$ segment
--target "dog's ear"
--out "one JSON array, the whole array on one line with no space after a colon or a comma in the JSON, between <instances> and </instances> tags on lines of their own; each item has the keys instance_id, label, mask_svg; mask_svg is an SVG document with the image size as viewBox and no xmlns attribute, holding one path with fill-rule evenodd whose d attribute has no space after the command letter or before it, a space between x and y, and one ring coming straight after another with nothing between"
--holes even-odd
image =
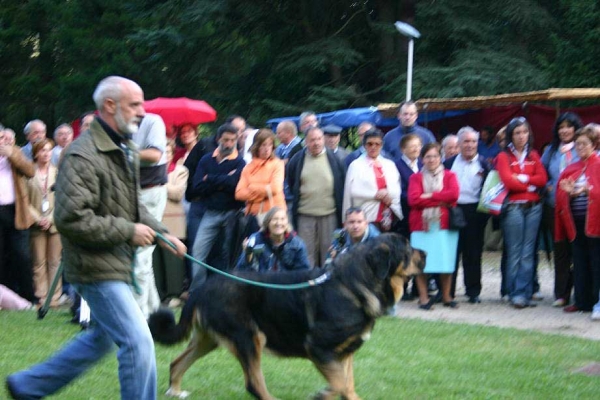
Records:
<instances>
[{"instance_id":1,"label":"dog's ear","mask_svg":"<svg viewBox=\"0 0 600 400\"><path fill-rule=\"evenodd\" d=\"M371 249L367 255L367 262L371 268L377 278L381 280L385 279L388 275L390 270L391 252L390 246L386 243L379 243Z\"/></svg>"}]
</instances>

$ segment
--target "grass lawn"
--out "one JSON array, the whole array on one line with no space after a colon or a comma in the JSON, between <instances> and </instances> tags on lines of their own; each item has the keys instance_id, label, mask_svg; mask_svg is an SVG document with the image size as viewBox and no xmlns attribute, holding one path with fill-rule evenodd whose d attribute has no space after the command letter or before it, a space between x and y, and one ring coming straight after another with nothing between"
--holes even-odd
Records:
<instances>
[{"instance_id":1,"label":"grass lawn","mask_svg":"<svg viewBox=\"0 0 600 400\"><path fill-rule=\"evenodd\" d=\"M569 337L514 330L384 317L377 323L371 339L355 355L355 377L357 393L364 399L596 399L600 396L600 377L590 377L572 372L592 362L600 362L600 342ZM65 311L50 311L44 320L38 321L34 312L18 312L0 311L0 376L2 380L0 398L7 398L3 380L8 374L45 359L79 331L78 326L67 323L69 316ZM235 359L220 348L194 364L184 378L183 388L191 392L190 399L250 399L244 388L242 373ZM263 370L271 394L280 399L305 399L325 386L325 382L308 361L267 356L263 358ZM57 399L119 399L116 356L109 356L87 374L52 398ZM183 343L172 347L157 346L158 384L159 398L163 399L168 385L169 364L187 345Z\"/></svg>"}]
</instances>

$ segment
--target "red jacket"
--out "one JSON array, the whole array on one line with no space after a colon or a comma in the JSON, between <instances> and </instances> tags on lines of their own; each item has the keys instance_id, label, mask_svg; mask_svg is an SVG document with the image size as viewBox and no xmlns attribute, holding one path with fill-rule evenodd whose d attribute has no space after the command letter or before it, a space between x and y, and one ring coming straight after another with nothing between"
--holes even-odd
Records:
<instances>
[{"instance_id":1,"label":"red jacket","mask_svg":"<svg viewBox=\"0 0 600 400\"><path fill-rule=\"evenodd\" d=\"M538 154L534 149L527 155L522 169L514 153L503 151L499 153L496 159L496 168L499 174L501 180L509 192L508 197L508 201L539 201L540 197L537 191L533 192L528 191L528 187L532 185L540 189L544 187L547 181L547 174ZM529 182L523 183L513 176L513 174L524 174L529 176Z\"/></svg>"},{"instance_id":2,"label":"red jacket","mask_svg":"<svg viewBox=\"0 0 600 400\"><path fill-rule=\"evenodd\" d=\"M449 229L449 213L447 206L455 206L459 196L459 185L455 173L449 170L444 170L443 187L441 191L433 193L431 198L427 199L421 199L420 196L424 193L423 184L423 176L421 172L416 173L410 176L408 187L408 203L410 207L409 222L410 231L424 231L422 215L424 208L441 206L440 229Z\"/></svg>"},{"instance_id":3,"label":"red jacket","mask_svg":"<svg viewBox=\"0 0 600 400\"><path fill-rule=\"evenodd\" d=\"M585 232L587 237L600 237L600 158L593 153L586 161L581 160L569 165L560 176L557 184L556 191L555 222L555 240L559 241L567 239L572 242L575 238L576 234L576 229L570 205L571 198L569 194L560 188L560 182L566 179L577 179L585 168L585 172L590 190L588 196L588 206L586 216L586 221Z\"/></svg>"}]
</instances>

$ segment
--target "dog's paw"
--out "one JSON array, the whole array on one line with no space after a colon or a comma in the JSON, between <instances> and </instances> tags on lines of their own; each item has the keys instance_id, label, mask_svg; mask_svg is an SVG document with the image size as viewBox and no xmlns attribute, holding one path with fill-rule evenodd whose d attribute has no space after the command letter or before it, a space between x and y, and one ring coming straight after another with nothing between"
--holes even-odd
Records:
<instances>
[{"instance_id":1,"label":"dog's paw","mask_svg":"<svg viewBox=\"0 0 600 400\"><path fill-rule=\"evenodd\" d=\"M187 398L190 394L189 392L185 391L177 391L171 388L169 388L165 394L166 396L170 397L174 397L182 399Z\"/></svg>"}]
</instances>

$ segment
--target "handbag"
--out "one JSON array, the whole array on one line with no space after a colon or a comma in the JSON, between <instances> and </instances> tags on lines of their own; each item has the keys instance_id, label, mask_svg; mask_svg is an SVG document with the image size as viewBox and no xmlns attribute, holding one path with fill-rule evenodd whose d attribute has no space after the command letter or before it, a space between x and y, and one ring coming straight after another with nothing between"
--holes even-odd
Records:
<instances>
[{"instance_id":1,"label":"handbag","mask_svg":"<svg viewBox=\"0 0 600 400\"><path fill-rule=\"evenodd\" d=\"M498 172L495 170L491 170L488 174L482 188L480 200L477 209L477 211L494 215L500 215L504 203L508 195L508 191L500 179Z\"/></svg>"},{"instance_id":2,"label":"handbag","mask_svg":"<svg viewBox=\"0 0 600 400\"><path fill-rule=\"evenodd\" d=\"M259 226L262 227L262 225L268 211L267 212L263 212L263 207L265 200L263 200L260 205L259 210L256 216L256 220L257 220ZM269 204L270 204L269 211L273 206L273 198L271 189L270 185L266 185L266 191L268 196Z\"/></svg>"},{"instance_id":3,"label":"handbag","mask_svg":"<svg viewBox=\"0 0 600 400\"><path fill-rule=\"evenodd\" d=\"M449 230L458 230L467 226L467 222L464 213L462 209L456 206L449 208Z\"/></svg>"}]
</instances>

